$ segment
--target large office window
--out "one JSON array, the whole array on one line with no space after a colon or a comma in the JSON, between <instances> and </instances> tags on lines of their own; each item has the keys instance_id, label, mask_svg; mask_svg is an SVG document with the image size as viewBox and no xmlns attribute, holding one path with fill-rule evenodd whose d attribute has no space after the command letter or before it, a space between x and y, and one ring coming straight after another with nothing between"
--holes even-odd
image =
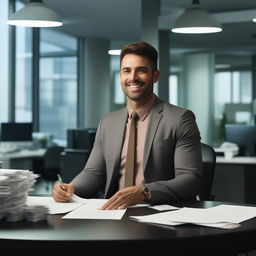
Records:
<instances>
[{"instance_id":1,"label":"large office window","mask_svg":"<svg viewBox=\"0 0 256 256\"><path fill-rule=\"evenodd\" d=\"M221 72L217 72L215 75L214 98L214 105L215 131L215 141L223 141L224 137L224 127L225 123L240 123L249 124L252 120L251 112L252 94L252 78L251 71L225 71Z\"/></svg>"},{"instance_id":2,"label":"large office window","mask_svg":"<svg viewBox=\"0 0 256 256\"><path fill-rule=\"evenodd\" d=\"M219 72L215 74L215 117L218 119L222 118L222 116L225 111L225 104L247 104L252 102L252 88L251 71L235 71L227 72Z\"/></svg>"},{"instance_id":3,"label":"large office window","mask_svg":"<svg viewBox=\"0 0 256 256\"><path fill-rule=\"evenodd\" d=\"M31 77L32 65L32 29L24 27L16 27L16 66L15 71L16 69L15 86L15 122L32 122L32 81ZM19 1L16 1L16 10L21 8L25 5Z\"/></svg>"},{"instance_id":4,"label":"large office window","mask_svg":"<svg viewBox=\"0 0 256 256\"><path fill-rule=\"evenodd\" d=\"M40 104L39 109L40 115L39 128L40 132L51 134L55 140L66 140L67 129L75 128L77 124L77 46L77 42L76 38L51 29L41 29L40 36L40 90L39 94L40 98Z\"/></svg>"},{"instance_id":5,"label":"large office window","mask_svg":"<svg viewBox=\"0 0 256 256\"><path fill-rule=\"evenodd\" d=\"M1 72L0 79L0 86L1 90L0 97L0 123L3 122L7 122L8 120L8 53L9 49L8 36L8 24L7 26L6 21L8 18L8 0L1 0L0 3L0 29L1 33L0 40L0 57L1 55L0 68Z\"/></svg>"}]
</instances>

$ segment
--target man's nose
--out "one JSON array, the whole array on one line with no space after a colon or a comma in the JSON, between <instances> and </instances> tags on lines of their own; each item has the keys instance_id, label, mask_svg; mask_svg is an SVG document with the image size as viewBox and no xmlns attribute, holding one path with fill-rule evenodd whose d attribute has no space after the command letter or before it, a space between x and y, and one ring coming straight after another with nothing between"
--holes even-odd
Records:
<instances>
[{"instance_id":1,"label":"man's nose","mask_svg":"<svg viewBox=\"0 0 256 256\"><path fill-rule=\"evenodd\" d=\"M130 72L130 79L131 81L135 81L137 78L137 73L135 71L131 71L133 72Z\"/></svg>"}]
</instances>

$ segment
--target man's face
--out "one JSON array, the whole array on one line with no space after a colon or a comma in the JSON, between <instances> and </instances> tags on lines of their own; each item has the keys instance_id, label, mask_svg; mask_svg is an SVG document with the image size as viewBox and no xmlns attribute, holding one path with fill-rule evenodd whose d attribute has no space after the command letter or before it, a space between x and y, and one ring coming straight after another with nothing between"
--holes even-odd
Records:
<instances>
[{"instance_id":1,"label":"man's face","mask_svg":"<svg viewBox=\"0 0 256 256\"><path fill-rule=\"evenodd\" d=\"M122 89L125 95L130 99L134 101L139 101L146 98L148 95L153 94L153 84L157 82L159 78L159 71L153 71L149 60L145 57L133 54L126 54L123 58L121 65L120 78Z\"/></svg>"}]
</instances>

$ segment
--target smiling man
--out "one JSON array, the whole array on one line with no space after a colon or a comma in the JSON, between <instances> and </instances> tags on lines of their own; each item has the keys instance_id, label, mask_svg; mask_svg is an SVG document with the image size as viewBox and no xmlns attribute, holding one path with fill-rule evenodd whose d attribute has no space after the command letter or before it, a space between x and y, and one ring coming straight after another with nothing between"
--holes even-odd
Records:
<instances>
[{"instance_id":1,"label":"smiling man","mask_svg":"<svg viewBox=\"0 0 256 256\"><path fill-rule=\"evenodd\" d=\"M101 121L98 128L93 149L84 169L68 184L64 184L64 190L58 183L54 188L52 195L57 202L67 202L74 193L82 197L89 198L102 196L109 199L100 209L122 209L145 201L153 204L170 203L180 200L194 200L199 192L202 162L201 153L200 134L196 123L194 114L189 110L161 101L153 92L154 85L159 79L160 73L157 67L158 54L155 48L145 42L140 41L124 46L120 57L120 77L122 89L127 98L127 107L104 116ZM136 143L135 148L131 147L132 143ZM135 139L131 142L130 138Z\"/></svg>"}]
</instances>

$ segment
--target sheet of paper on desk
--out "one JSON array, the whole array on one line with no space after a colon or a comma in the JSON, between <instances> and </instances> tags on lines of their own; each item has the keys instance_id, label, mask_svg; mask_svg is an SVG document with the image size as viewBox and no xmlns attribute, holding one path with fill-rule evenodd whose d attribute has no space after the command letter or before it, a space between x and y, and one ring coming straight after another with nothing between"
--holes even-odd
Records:
<instances>
[{"instance_id":1,"label":"sheet of paper on desk","mask_svg":"<svg viewBox=\"0 0 256 256\"><path fill-rule=\"evenodd\" d=\"M164 205L147 206L150 208L160 211L167 211L180 209L180 208L175 206L163 204Z\"/></svg>"},{"instance_id":2,"label":"sheet of paper on desk","mask_svg":"<svg viewBox=\"0 0 256 256\"><path fill-rule=\"evenodd\" d=\"M205 209L197 208L189 208L185 207L179 210L171 211L143 216L132 216L130 217L141 222L145 222L152 223L168 225L176 225L188 223L199 225L214 227L225 228L232 228L238 227L240 223L256 216L256 207L245 206L231 205L221 205Z\"/></svg>"},{"instance_id":3,"label":"sheet of paper on desk","mask_svg":"<svg viewBox=\"0 0 256 256\"><path fill-rule=\"evenodd\" d=\"M74 196L72 201L71 202L63 203L56 202L52 197L48 197L32 196L28 196L26 204L29 206L34 205L40 205L47 206L49 209L49 213L52 214L60 214L69 212L86 203L87 203L87 199L84 199Z\"/></svg>"},{"instance_id":4,"label":"sheet of paper on desk","mask_svg":"<svg viewBox=\"0 0 256 256\"><path fill-rule=\"evenodd\" d=\"M85 204L76 209L62 217L64 219L103 219L116 220L120 220L123 216L126 210L127 209L121 210L98 210L98 208L104 204L107 200L105 199L89 199L87 204Z\"/></svg>"}]
</instances>

